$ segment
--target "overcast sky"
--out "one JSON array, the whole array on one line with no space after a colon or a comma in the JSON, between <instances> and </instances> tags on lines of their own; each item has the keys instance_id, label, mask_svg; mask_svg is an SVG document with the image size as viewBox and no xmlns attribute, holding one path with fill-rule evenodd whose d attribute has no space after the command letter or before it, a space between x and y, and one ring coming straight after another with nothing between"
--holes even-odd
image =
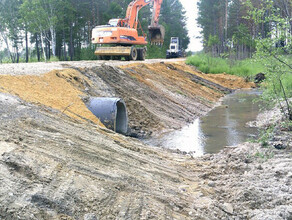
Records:
<instances>
[{"instance_id":1,"label":"overcast sky","mask_svg":"<svg viewBox=\"0 0 292 220\"><path fill-rule=\"evenodd\" d=\"M198 15L197 4L198 0L180 0L186 11L187 21L187 27L189 32L190 42L188 50L194 51L198 51L202 50L202 46L201 39L199 39L195 38L201 36L200 34L200 30L197 26L196 19Z\"/></svg>"}]
</instances>

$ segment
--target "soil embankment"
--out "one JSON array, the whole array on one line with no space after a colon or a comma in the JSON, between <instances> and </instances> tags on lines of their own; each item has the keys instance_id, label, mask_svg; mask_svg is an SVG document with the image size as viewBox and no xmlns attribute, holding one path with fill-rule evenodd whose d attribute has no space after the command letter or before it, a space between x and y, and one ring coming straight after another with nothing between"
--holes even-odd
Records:
<instances>
[{"instance_id":1,"label":"soil embankment","mask_svg":"<svg viewBox=\"0 0 292 220\"><path fill-rule=\"evenodd\" d=\"M128 107L131 132L133 136L146 136L164 129L176 129L209 111L217 100L224 95L222 88L231 89L250 87L243 79L226 75L211 75L198 73L192 68L180 62L175 63L158 63L151 64L138 63L120 67L107 65L100 65L88 67L66 64L66 69L61 69L38 76L27 75L23 76L0 75L0 182L0 219L154 219L288 219L292 217L291 202L291 163L292 165L290 141L284 150L262 148L257 144L247 144L225 149L222 153L194 158L147 146L135 139L117 134L99 125L97 119L87 111L83 101L91 96L120 97L124 99ZM288 132L285 137L291 139Z\"/></svg>"},{"instance_id":2,"label":"soil embankment","mask_svg":"<svg viewBox=\"0 0 292 220\"><path fill-rule=\"evenodd\" d=\"M92 64L87 68L81 67L73 63L63 64L66 69L53 70L47 73L40 75L17 75L0 75L0 91L16 95L22 99L29 102L53 108L73 118L98 123L98 119L89 112L84 103L88 97L92 96L103 97L119 97L125 100L128 110L129 118L130 134L134 136L143 137L158 133L166 129L178 129L209 111L217 100L232 89L249 88L255 85L248 83L238 77L221 74L217 75L211 75L199 73L191 67L186 65L182 61L170 63L158 62L153 64L141 63L130 64L119 67L97 63L96 67ZM7 73L16 69L4 65L7 69Z\"/></svg>"}]
</instances>

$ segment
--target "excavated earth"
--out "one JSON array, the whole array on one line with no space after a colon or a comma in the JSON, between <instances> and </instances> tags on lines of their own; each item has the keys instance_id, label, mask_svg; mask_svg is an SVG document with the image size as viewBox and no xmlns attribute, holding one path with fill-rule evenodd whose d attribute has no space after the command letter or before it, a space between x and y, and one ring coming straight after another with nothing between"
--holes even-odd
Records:
<instances>
[{"instance_id":1,"label":"excavated earth","mask_svg":"<svg viewBox=\"0 0 292 220\"><path fill-rule=\"evenodd\" d=\"M159 60L134 63L71 62L63 63L4 65L0 67L0 219L83 219L87 220L102 219L292 219L292 165L292 155L291 132L285 130L279 131L267 148L255 143L248 143L226 148L216 155L207 155L197 158L179 153L146 145L134 137L145 137L154 136L166 130L178 129L208 112L221 97L235 89L255 87L253 83L249 83L239 77L222 74L215 75L200 73L193 68L184 64L183 60ZM105 128L99 121L86 107L85 103L91 96L118 97L125 99L129 116L129 132L126 137ZM265 128L271 123L279 124L282 119L276 109L262 114L255 125Z\"/></svg>"}]
</instances>

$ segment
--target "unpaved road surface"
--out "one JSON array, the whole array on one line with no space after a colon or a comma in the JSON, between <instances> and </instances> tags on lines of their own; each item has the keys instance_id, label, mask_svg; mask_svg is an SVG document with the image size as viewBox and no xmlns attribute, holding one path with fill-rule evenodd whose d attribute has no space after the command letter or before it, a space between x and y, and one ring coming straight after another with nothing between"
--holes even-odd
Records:
<instances>
[{"instance_id":1,"label":"unpaved road surface","mask_svg":"<svg viewBox=\"0 0 292 220\"><path fill-rule=\"evenodd\" d=\"M208 155L198 158L144 145L139 140L117 134L101 126L96 118L86 111L85 100L91 96L117 96L125 99L129 112L131 136L150 136L167 129L176 129L190 122L196 117L207 113L224 93L218 87L232 89L253 87L242 79L224 74L214 75L200 73L180 62L164 63L159 62L153 64L137 63L124 66L102 65L79 67L72 65L44 74L40 69L41 76L12 74L0 75L0 219L83 219L87 220L104 219L292 219L292 213L292 158L291 131L279 131L272 141L279 143L282 149L278 151L271 142L269 147L262 148L259 144L249 143L227 148L215 155ZM273 114L268 112L266 117L259 118L262 127L271 122L270 118ZM280 124L279 114L275 114L274 123Z\"/></svg>"},{"instance_id":2,"label":"unpaved road surface","mask_svg":"<svg viewBox=\"0 0 292 220\"><path fill-rule=\"evenodd\" d=\"M0 64L0 74L19 75L38 75L43 74L49 72L53 70L59 70L70 67L83 68L90 68L104 65L117 66L122 66L132 64L142 63L146 64L150 64L162 62L171 63L175 62L184 61L184 58L180 58L176 59L150 59L143 61L112 61L114 60L106 61L102 60L90 61L74 61L48 62L30 63L8 64Z\"/></svg>"}]
</instances>

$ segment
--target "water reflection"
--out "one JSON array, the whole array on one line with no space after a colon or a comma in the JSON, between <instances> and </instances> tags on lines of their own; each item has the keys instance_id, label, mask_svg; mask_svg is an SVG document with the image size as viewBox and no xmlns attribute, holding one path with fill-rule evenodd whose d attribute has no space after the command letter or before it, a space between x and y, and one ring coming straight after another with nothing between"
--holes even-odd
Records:
<instances>
[{"instance_id":1,"label":"water reflection","mask_svg":"<svg viewBox=\"0 0 292 220\"><path fill-rule=\"evenodd\" d=\"M201 131L200 120L196 119L193 123L187 126L180 130L168 133L159 138L150 140L148 143L156 146L168 148L173 150L178 149L182 151L192 153L197 156L203 155L204 152L203 147L204 146L203 141L204 137Z\"/></svg>"},{"instance_id":2,"label":"water reflection","mask_svg":"<svg viewBox=\"0 0 292 220\"><path fill-rule=\"evenodd\" d=\"M205 153L217 153L225 146L232 146L243 142L257 134L257 129L248 127L246 123L250 121L255 120L259 112L259 104L252 101L259 95L259 92L254 90L249 90L247 91L238 91L225 97L221 106L215 108L206 116L196 120L191 124L178 131L174 131L156 139L147 140L147 143L150 144L171 149L178 149L182 151L195 153L193 154L199 156Z\"/></svg>"},{"instance_id":3,"label":"water reflection","mask_svg":"<svg viewBox=\"0 0 292 220\"><path fill-rule=\"evenodd\" d=\"M259 96L259 91L251 90L253 91L239 91L224 98L222 105L214 109L206 116L201 119L201 129L205 136L204 143L204 152L209 153L215 153L221 150L225 146L229 146L236 145L245 141L249 138L256 136L257 132L257 128L250 128L245 124L250 121L255 120L259 112L259 104L252 101Z\"/></svg>"}]
</instances>

